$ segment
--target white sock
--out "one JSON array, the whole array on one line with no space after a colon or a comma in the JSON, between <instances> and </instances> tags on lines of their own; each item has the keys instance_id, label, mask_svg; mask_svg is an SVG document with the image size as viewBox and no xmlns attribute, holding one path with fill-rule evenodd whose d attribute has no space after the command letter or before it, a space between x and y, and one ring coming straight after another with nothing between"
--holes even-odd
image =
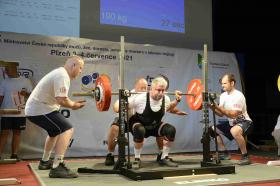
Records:
<instances>
[{"instance_id":1,"label":"white sock","mask_svg":"<svg viewBox=\"0 0 280 186\"><path fill-rule=\"evenodd\" d=\"M55 155L54 162L53 161L53 166L51 167L55 168L59 166L59 164L63 162L64 155Z\"/></svg>"},{"instance_id":2,"label":"white sock","mask_svg":"<svg viewBox=\"0 0 280 186\"><path fill-rule=\"evenodd\" d=\"M161 159L163 159L167 156L168 156L170 149L169 147L165 146L163 146L163 149Z\"/></svg>"},{"instance_id":3,"label":"white sock","mask_svg":"<svg viewBox=\"0 0 280 186\"><path fill-rule=\"evenodd\" d=\"M142 148L138 149L137 150L134 146L135 158L139 158L140 159Z\"/></svg>"},{"instance_id":4,"label":"white sock","mask_svg":"<svg viewBox=\"0 0 280 186\"><path fill-rule=\"evenodd\" d=\"M44 161L48 161L50 158L52 151L44 151L42 159Z\"/></svg>"}]
</instances>

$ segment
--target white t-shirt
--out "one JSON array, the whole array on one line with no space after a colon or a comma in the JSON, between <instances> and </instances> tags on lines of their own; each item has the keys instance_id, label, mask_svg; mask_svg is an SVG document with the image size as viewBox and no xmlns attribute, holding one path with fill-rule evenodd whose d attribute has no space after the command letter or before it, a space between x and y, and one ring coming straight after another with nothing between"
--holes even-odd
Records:
<instances>
[{"instance_id":1,"label":"white t-shirt","mask_svg":"<svg viewBox=\"0 0 280 186\"><path fill-rule=\"evenodd\" d=\"M226 110L234 110L241 111L242 113L242 115L238 117L241 118L252 121L251 120L247 112L246 100L242 92L239 91L235 89L229 94L226 92L222 93L220 97L220 102L219 106L223 106ZM230 125L233 125L234 119L228 118Z\"/></svg>"},{"instance_id":2,"label":"white t-shirt","mask_svg":"<svg viewBox=\"0 0 280 186\"><path fill-rule=\"evenodd\" d=\"M138 95L133 97L133 99L129 100L129 108L133 108L136 113L142 114L143 113L146 106L147 95L146 91L145 93L141 94ZM150 98L150 105L151 109L155 112L159 111L161 108L162 103L162 99L158 100L154 100ZM170 99L166 94L165 96L165 112L169 107L170 103Z\"/></svg>"},{"instance_id":3,"label":"white t-shirt","mask_svg":"<svg viewBox=\"0 0 280 186\"><path fill-rule=\"evenodd\" d=\"M128 118L129 120L131 116L135 114L135 112L133 108L129 108L128 111ZM131 94L130 98L129 96L128 98L128 102L129 102L134 99L135 96L137 96L137 94ZM135 89L133 89L129 92L133 92L131 93L135 92ZM120 116L119 115L119 113L116 113L116 117ZM119 101L118 99L117 101Z\"/></svg>"},{"instance_id":4,"label":"white t-shirt","mask_svg":"<svg viewBox=\"0 0 280 186\"><path fill-rule=\"evenodd\" d=\"M25 100L24 96L20 95L20 93L23 89L27 92L30 93L32 90L32 85L30 80L24 77L19 77L17 78L7 78L1 81L0 84L0 96L4 96L3 101L1 105L1 109L18 109L22 112L21 113L16 115L3 115L0 117L23 117L25 116L24 109L26 100Z\"/></svg>"},{"instance_id":5,"label":"white t-shirt","mask_svg":"<svg viewBox=\"0 0 280 186\"><path fill-rule=\"evenodd\" d=\"M60 105L56 102L56 97L68 97L68 93L70 85L70 78L67 72L64 67L60 67L50 72L41 79L28 99L26 104L25 111L27 116L31 116L42 115L47 114L60 109Z\"/></svg>"}]
</instances>

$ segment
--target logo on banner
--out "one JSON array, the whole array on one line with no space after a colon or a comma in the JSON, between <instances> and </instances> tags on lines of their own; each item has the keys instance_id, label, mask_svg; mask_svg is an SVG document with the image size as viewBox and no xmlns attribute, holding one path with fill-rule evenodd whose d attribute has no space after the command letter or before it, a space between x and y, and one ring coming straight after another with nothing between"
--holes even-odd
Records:
<instances>
[{"instance_id":1,"label":"logo on banner","mask_svg":"<svg viewBox=\"0 0 280 186\"><path fill-rule=\"evenodd\" d=\"M17 71L18 76L24 77L26 78L30 78L34 76L34 72L30 69L19 68ZM5 68L3 67L0 68L1 70L2 77L4 80L7 76L6 71L5 73Z\"/></svg>"},{"instance_id":2,"label":"logo on banner","mask_svg":"<svg viewBox=\"0 0 280 186\"><path fill-rule=\"evenodd\" d=\"M90 75L84 75L81 80L83 85L88 85L92 83L93 84L94 84L96 80L99 76L99 73L97 72L95 72Z\"/></svg>"},{"instance_id":3,"label":"logo on banner","mask_svg":"<svg viewBox=\"0 0 280 186\"><path fill-rule=\"evenodd\" d=\"M21 68L19 69L18 70L18 75L20 76L24 76L25 78L29 78L33 77L34 73L31 69L27 69Z\"/></svg>"},{"instance_id":4,"label":"logo on banner","mask_svg":"<svg viewBox=\"0 0 280 186\"><path fill-rule=\"evenodd\" d=\"M151 85L152 80L155 78L155 77L148 75L147 74L146 78L148 85L149 88Z\"/></svg>"}]
</instances>

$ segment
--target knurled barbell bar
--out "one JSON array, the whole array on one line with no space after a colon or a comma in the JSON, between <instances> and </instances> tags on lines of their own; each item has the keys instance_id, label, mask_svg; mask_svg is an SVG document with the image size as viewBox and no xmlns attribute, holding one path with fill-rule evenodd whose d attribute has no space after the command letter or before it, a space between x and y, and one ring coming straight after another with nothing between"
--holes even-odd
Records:
<instances>
[{"instance_id":1,"label":"knurled barbell bar","mask_svg":"<svg viewBox=\"0 0 280 186\"><path fill-rule=\"evenodd\" d=\"M0 115L16 115L21 113L21 111L16 109L0 109Z\"/></svg>"},{"instance_id":2,"label":"knurled barbell bar","mask_svg":"<svg viewBox=\"0 0 280 186\"><path fill-rule=\"evenodd\" d=\"M111 102L111 96L114 95L119 95L119 93L117 92L112 92L111 83L110 78L106 75L100 75L96 80L95 84L95 88L88 92L75 92L71 94L74 96L90 96L94 98L95 98L97 109L100 111L106 111L109 109ZM179 94L181 95L185 95L186 97L186 101L191 110L200 110L202 107L202 94L203 88L200 79L192 79L188 86L186 93ZM141 94L141 92L132 92L128 91L127 95L132 94ZM165 92L165 94L170 95L176 95L176 93L174 92Z\"/></svg>"}]
</instances>

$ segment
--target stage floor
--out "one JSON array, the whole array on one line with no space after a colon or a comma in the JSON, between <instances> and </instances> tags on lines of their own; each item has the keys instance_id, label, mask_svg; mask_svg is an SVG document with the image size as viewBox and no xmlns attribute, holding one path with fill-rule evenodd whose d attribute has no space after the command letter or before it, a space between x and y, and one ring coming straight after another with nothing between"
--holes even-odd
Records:
<instances>
[{"instance_id":1,"label":"stage floor","mask_svg":"<svg viewBox=\"0 0 280 186\"><path fill-rule=\"evenodd\" d=\"M157 186L186 185L190 186L213 185L233 184L258 183L273 181L280 181L280 166L267 166L266 164L254 163L250 165L242 166L237 165L237 160L229 160L221 162L226 165L235 165L235 174L228 174L216 175L212 174L192 175L169 177L166 177L162 179L138 181L134 181L118 174L97 174L79 173L79 177L75 179L50 179L48 176L49 170L38 170L38 163L30 163L31 170L32 170L42 185L60 186L63 185L75 186L80 185L84 186L95 185L101 186L118 185L126 186L127 185L144 185L148 184L152 186ZM69 168L76 170L79 168L85 167L89 168L110 170L114 168L109 166L104 166L104 159L77 159L75 160L67 160L66 163ZM172 157L179 165L178 169L196 167L200 167L200 162L202 159L202 155L194 155L190 156L180 156ZM143 167L138 171L152 170L156 171L157 170L169 169L171 168L161 167L155 162L155 157L148 156L148 157L141 158ZM177 171L175 167L173 171Z\"/></svg>"}]
</instances>

